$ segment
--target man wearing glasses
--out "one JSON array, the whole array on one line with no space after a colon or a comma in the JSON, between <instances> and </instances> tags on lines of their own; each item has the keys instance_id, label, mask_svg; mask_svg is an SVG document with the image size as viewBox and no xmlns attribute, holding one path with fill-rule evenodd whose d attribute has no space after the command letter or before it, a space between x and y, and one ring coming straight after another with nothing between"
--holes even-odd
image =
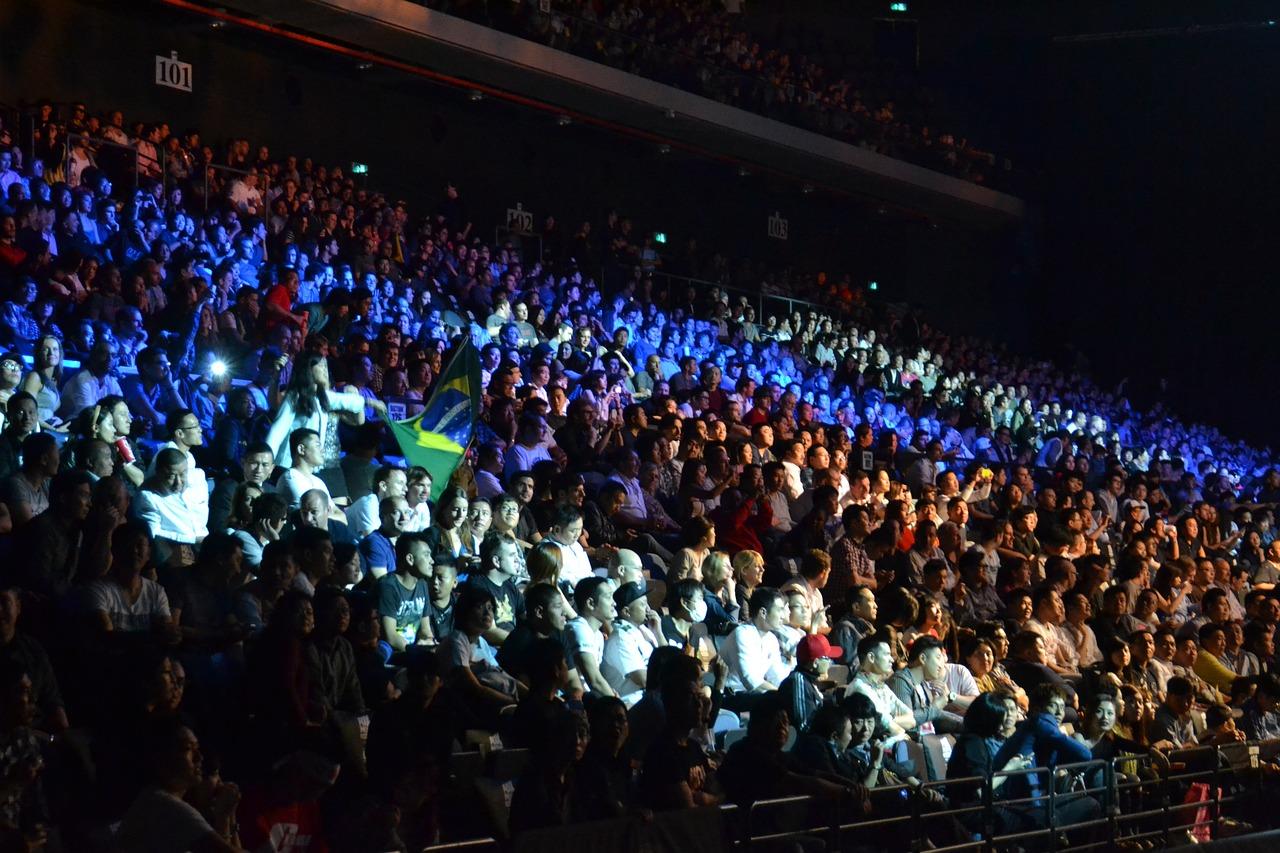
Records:
<instances>
[{"instance_id":1,"label":"man wearing glasses","mask_svg":"<svg viewBox=\"0 0 1280 853\"><path fill-rule=\"evenodd\" d=\"M209 515L209 487L205 473L197 464L191 449L204 444L202 428L196 415L191 409L175 409L167 418L165 427L171 439L160 449L172 448L182 453L187 462L186 485L182 496L188 508L200 521L202 526L207 526ZM149 476L155 473L155 458L153 460Z\"/></svg>"}]
</instances>

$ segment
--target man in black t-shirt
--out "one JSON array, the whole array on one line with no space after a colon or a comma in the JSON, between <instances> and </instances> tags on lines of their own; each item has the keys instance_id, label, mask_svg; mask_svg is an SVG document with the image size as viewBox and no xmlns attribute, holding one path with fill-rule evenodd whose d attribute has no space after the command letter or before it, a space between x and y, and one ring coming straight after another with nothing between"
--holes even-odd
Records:
<instances>
[{"instance_id":1,"label":"man in black t-shirt","mask_svg":"<svg viewBox=\"0 0 1280 853\"><path fill-rule=\"evenodd\" d=\"M454 592L457 585L457 566L450 562L436 562L428 582L428 599L425 612L435 642L439 642L454 631Z\"/></svg>"},{"instance_id":2,"label":"man in black t-shirt","mask_svg":"<svg viewBox=\"0 0 1280 853\"><path fill-rule=\"evenodd\" d=\"M492 628L485 633L485 639L494 646L501 646L524 612L524 600L514 579L519 572L519 547L514 538L491 532L480 545L479 566L470 574L467 583L484 589L492 595L495 601L495 616Z\"/></svg>"},{"instance_id":3,"label":"man in black t-shirt","mask_svg":"<svg viewBox=\"0 0 1280 853\"><path fill-rule=\"evenodd\" d=\"M711 791L713 771L702 748L688 736L698 721L701 687L683 668L676 667L670 671L662 686L663 707L666 713L666 726L646 752L640 783L640 796L645 806L655 810L677 810L716 805L721 799Z\"/></svg>"},{"instance_id":4,"label":"man in black t-shirt","mask_svg":"<svg viewBox=\"0 0 1280 853\"><path fill-rule=\"evenodd\" d=\"M432 573L431 550L429 544L421 534L410 533L399 536L396 545L396 571L381 576L373 583L373 598L382 620L383 638L397 651L403 651L414 644L427 642L440 636L427 633L424 625L428 595L427 580Z\"/></svg>"},{"instance_id":5,"label":"man in black t-shirt","mask_svg":"<svg viewBox=\"0 0 1280 853\"><path fill-rule=\"evenodd\" d=\"M538 640L552 638L564 643L563 633L566 623L565 605L563 596L553 584L541 583L529 586L524 592L524 617L509 635L497 652L498 663L505 671L528 685L529 653L531 648ZM582 689L576 670L570 665L568 693L581 695Z\"/></svg>"}]
</instances>

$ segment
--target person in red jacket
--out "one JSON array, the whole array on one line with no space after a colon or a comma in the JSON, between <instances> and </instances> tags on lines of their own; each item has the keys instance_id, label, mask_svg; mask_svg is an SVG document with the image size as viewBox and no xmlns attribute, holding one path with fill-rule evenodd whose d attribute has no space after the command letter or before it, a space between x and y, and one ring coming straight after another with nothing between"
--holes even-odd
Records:
<instances>
[{"instance_id":1,"label":"person in red jacket","mask_svg":"<svg viewBox=\"0 0 1280 853\"><path fill-rule=\"evenodd\" d=\"M764 498L763 480L760 466L752 464L744 467L738 489L728 489L723 493L720 505L709 515L716 527L718 546L732 555L742 550L765 551L760 538L771 530L773 522L773 512L771 506Z\"/></svg>"}]
</instances>

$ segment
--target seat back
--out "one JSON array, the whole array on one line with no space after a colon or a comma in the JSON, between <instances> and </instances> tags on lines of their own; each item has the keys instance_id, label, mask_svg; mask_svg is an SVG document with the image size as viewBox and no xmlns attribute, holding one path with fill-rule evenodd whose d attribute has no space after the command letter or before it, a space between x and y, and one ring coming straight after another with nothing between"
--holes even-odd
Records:
<instances>
[{"instance_id":1,"label":"seat back","mask_svg":"<svg viewBox=\"0 0 1280 853\"><path fill-rule=\"evenodd\" d=\"M485 761L485 755L479 751L455 752L450 758L450 768L452 777L463 785L475 779L483 772Z\"/></svg>"},{"instance_id":2,"label":"seat back","mask_svg":"<svg viewBox=\"0 0 1280 853\"><path fill-rule=\"evenodd\" d=\"M493 828L495 837L505 839L509 837L509 815L514 789L514 783L510 781L501 781L487 777L479 777L474 780L475 789L484 805L485 811Z\"/></svg>"},{"instance_id":3,"label":"seat back","mask_svg":"<svg viewBox=\"0 0 1280 853\"><path fill-rule=\"evenodd\" d=\"M924 748L921 743L909 739L902 742L905 747L907 760L911 763L915 775L919 778L929 781L937 781L928 773L929 767Z\"/></svg>"},{"instance_id":4,"label":"seat back","mask_svg":"<svg viewBox=\"0 0 1280 853\"><path fill-rule=\"evenodd\" d=\"M738 715L733 712L726 709L720 709L714 722L713 727L713 733L721 733L742 728L742 723Z\"/></svg>"},{"instance_id":5,"label":"seat back","mask_svg":"<svg viewBox=\"0 0 1280 853\"><path fill-rule=\"evenodd\" d=\"M938 781L945 779L947 765L955 742L954 737L949 735L927 734L922 737L921 744L924 752L925 766L929 781Z\"/></svg>"},{"instance_id":6,"label":"seat back","mask_svg":"<svg viewBox=\"0 0 1280 853\"><path fill-rule=\"evenodd\" d=\"M504 749L491 751L489 758L489 776L498 781L506 781L518 778L528 764L530 757L530 750L521 748L519 749Z\"/></svg>"}]
</instances>

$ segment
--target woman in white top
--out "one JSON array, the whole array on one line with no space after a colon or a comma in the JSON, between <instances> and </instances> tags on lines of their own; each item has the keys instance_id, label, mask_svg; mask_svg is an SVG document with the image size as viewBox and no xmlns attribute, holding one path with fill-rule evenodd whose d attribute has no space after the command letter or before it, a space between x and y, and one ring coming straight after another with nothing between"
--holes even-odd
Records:
<instances>
[{"instance_id":1,"label":"woman in white top","mask_svg":"<svg viewBox=\"0 0 1280 853\"><path fill-rule=\"evenodd\" d=\"M33 370L24 376L20 389L32 395L37 401L38 413L41 430L65 434L69 429L55 414L61 405L60 388L62 380L62 365L63 355L61 341L53 335L45 334L38 341L35 350Z\"/></svg>"},{"instance_id":2,"label":"woman in white top","mask_svg":"<svg viewBox=\"0 0 1280 853\"><path fill-rule=\"evenodd\" d=\"M336 391L331 388L327 360L317 353L305 352L298 355L289 385L283 396L277 416L267 436L267 442L275 455L277 465L287 468L293 464L287 438L295 430L303 427L313 429L320 435L324 470L338 467L341 451L338 436L338 424L341 419L356 426L364 422L366 404L386 419L387 409L382 401L365 397L358 391Z\"/></svg>"}]
</instances>

